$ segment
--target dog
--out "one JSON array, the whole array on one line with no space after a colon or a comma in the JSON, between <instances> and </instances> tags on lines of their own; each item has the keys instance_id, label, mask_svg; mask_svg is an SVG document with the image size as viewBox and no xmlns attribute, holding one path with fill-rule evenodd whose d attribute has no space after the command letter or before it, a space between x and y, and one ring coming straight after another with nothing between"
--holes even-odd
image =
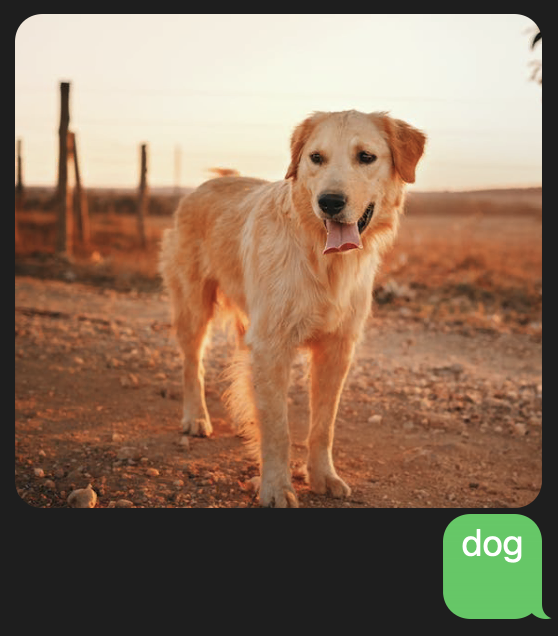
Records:
<instances>
[{"instance_id":1,"label":"dog","mask_svg":"<svg viewBox=\"0 0 558 636\"><path fill-rule=\"evenodd\" d=\"M259 502L261 506L299 507L291 480L287 396L291 364L298 348L310 353L310 423L306 474L311 491L339 498L350 496L351 489L337 474L332 457L334 425L343 385L372 303L373 282L383 253L393 243L404 202L406 184L415 182L415 168L424 151L426 135L418 129L383 112L365 113L352 110L340 112L315 112L294 129L291 139L291 160L284 181L273 182L239 176L218 177L205 182L181 201L175 214L174 227L164 232L161 249L160 271L171 300L175 333L184 358L183 373L184 398L182 432L189 435L208 436L213 432L204 396L203 352L209 325L219 306L233 317L246 365L239 364L228 401L237 418L251 424L260 464Z\"/></svg>"}]
</instances>

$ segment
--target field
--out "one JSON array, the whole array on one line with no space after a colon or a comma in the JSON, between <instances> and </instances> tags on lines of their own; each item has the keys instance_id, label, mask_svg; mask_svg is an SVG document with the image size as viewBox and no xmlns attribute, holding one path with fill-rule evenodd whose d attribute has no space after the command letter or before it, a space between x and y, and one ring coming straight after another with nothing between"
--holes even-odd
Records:
<instances>
[{"instance_id":1,"label":"field","mask_svg":"<svg viewBox=\"0 0 558 636\"><path fill-rule=\"evenodd\" d=\"M311 494L301 477L308 414L305 359L301 356L293 370L289 402L295 484L302 507L521 507L534 499L541 487L542 403L542 304L541 189L459 193L411 193L395 247L386 258L375 289L374 310L343 393L337 424L334 452L337 469L354 491L345 503ZM210 439L191 439L188 447L180 444L180 358L169 328L168 305L156 272L158 240L177 199L172 193L153 193L148 221L148 249L137 248L133 193L90 193L92 245L78 249L72 263L54 258L54 211L51 192L38 190L28 193L26 207L19 215L21 243L16 249L15 282L16 486L21 497L35 507L66 507L69 493L90 483L98 495L97 507L249 507L255 505L250 481L258 468L246 458L220 398L225 387L221 375L232 347L225 334L216 330L207 359L206 394L216 434Z\"/></svg>"}]
</instances>

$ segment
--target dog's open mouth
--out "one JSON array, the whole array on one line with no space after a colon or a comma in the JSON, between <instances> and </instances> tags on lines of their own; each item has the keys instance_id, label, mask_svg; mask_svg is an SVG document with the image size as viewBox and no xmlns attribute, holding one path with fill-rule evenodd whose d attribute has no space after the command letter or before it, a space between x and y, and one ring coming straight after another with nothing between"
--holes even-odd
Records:
<instances>
[{"instance_id":1,"label":"dog's open mouth","mask_svg":"<svg viewBox=\"0 0 558 636\"><path fill-rule=\"evenodd\" d=\"M324 221L327 233L327 238L323 253L324 254L347 251L353 249L362 249L362 244L360 236L368 225L372 217L374 209L374 204L369 204L361 218L355 223L340 223L329 219Z\"/></svg>"}]
</instances>

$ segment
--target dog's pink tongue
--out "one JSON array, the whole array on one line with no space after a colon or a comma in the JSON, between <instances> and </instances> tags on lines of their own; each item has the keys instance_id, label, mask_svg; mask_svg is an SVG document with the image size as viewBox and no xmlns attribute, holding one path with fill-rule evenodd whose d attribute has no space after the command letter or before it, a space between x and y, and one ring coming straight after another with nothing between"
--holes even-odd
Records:
<instances>
[{"instance_id":1,"label":"dog's pink tongue","mask_svg":"<svg viewBox=\"0 0 558 636\"><path fill-rule=\"evenodd\" d=\"M327 239L323 254L350 250L353 249L362 248L358 227L357 223L348 224L344 223L340 223L330 220L326 220Z\"/></svg>"}]
</instances>

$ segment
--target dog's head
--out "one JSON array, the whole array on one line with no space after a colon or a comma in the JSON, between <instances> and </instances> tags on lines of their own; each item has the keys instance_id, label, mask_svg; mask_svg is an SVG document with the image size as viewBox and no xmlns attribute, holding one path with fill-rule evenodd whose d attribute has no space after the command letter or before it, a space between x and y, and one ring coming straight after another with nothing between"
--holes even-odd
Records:
<instances>
[{"instance_id":1,"label":"dog's head","mask_svg":"<svg viewBox=\"0 0 558 636\"><path fill-rule=\"evenodd\" d=\"M415 181L415 168L423 153L426 137L422 132L406 123L382 113L363 114L354 110L334 113L316 112L304 121L294 130L291 140L291 161L285 179L292 178L299 194L303 188L310 201L312 211L326 228L328 236L324 253L337 252L362 247L361 236L372 223L378 206L388 192L398 186Z\"/></svg>"}]
</instances>

